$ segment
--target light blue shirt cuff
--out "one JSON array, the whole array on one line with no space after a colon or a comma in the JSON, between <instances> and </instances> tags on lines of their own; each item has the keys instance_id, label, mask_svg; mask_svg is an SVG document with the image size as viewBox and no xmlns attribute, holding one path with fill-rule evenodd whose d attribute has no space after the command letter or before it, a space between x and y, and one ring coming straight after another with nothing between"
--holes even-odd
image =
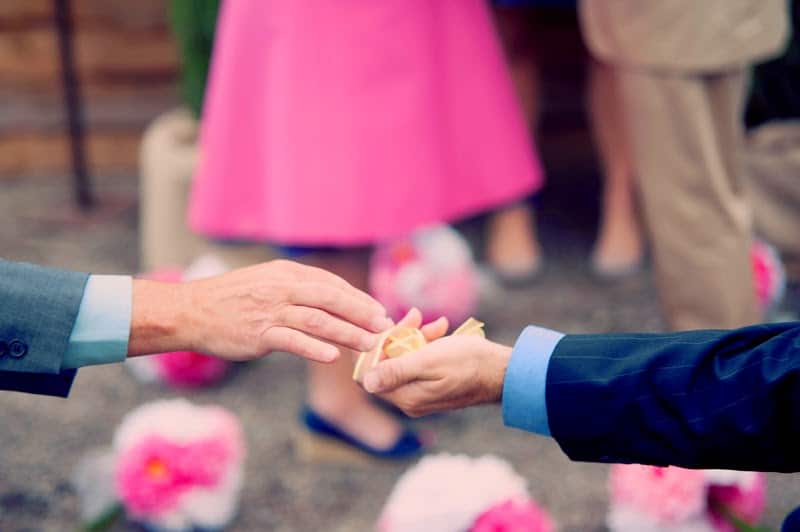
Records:
<instances>
[{"instance_id":1,"label":"light blue shirt cuff","mask_svg":"<svg viewBox=\"0 0 800 532\"><path fill-rule=\"evenodd\" d=\"M71 369L85 366L118 362L124 361L127 355L131 321L132 303L132 278L128 276L92 275L88 279L62 364L62 369Z\"/></svg>"},{"instance_id":2,"label":"light blue shirt cuff","mask_svg":"<svg viewBox=\"0 0 800 532\"><path fill-rule=\"evenodd\" d=\"M533 326L529 326L520 335L515 345L506 371L502 399L504 425L550 437L546 400L546 378L550 359L557 345L564 334L548 329Z\"/></svg>"}]
</instances>

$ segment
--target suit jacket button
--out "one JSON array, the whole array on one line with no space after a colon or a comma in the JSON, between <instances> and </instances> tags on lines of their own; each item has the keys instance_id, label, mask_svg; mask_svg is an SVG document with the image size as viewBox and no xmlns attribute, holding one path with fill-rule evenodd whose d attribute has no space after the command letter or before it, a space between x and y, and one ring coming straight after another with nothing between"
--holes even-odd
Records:
<instances>
[{"instance_id":1,"label":"suit jacket button","mask_svg":"<svg viewBox=\"0 0 800 532\"><path fill-rule=\"evenodd\" d=\"M28 350L28 346L24 343L18 340L13 340L8 347L9 353L12 357L16 358L20 358L26 355Z\"/></svg>"},{"instance_id":2,"label":"suit jacket button","mask_svg":"<svg viewBox=\"0 0 800 532\"><path fill-rule=\"evenodd\" d=\"M0 341L0 357L2 357L7 354L8 350L8 344L4 341Z\"/></svg>"}]
</instances>

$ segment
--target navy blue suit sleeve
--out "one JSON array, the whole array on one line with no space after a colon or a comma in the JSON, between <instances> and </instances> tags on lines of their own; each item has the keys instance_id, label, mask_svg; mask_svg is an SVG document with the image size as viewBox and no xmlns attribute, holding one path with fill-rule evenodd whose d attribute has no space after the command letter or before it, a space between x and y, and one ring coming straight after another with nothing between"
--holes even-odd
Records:
<instances>
[{"instance_id":1,"label":"navy blue suit sleeve","mask_svg":"<svg viewBox=\"0 0 800 532\"><path fill-rule=\"evenodd\" d=\"M572 460L681 466L686 467L792 472L800 471L800 366L800 322L754 326L731 331L694 331L666 334L570 335L560 341L548 366L546 400L551 433Z\"/></svg>"},{"instance_id":2,"label":"navy blue suit sleeve","mask_svg":"<svg viewBox=\"0 0 800 532\"><path fill-rule=\"evenodd\" d=\"M76 372L62 370L62 362L78 312L88 278L87 274L62 271L29 264L17 263L0 260L0 389L66 396Z\"/></svg>"},{"instance_id":3,"label":"navy blue suit sleeve","mask_svg":"<svg viewBox=\"0 0 800 532\"><path fill-rule=\"evenodd\" d=\"M0 372L0 390L23 392L34 394L62 397L68 397L77 370L72 369L70 370L65 370L58 374L45 374L13 372Z\"/></svg>"}]
</instances>

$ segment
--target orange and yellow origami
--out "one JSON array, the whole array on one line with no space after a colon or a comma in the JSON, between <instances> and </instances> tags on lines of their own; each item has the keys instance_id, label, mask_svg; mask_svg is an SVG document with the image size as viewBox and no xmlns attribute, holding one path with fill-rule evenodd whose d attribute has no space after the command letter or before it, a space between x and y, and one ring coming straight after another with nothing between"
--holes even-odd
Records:
<instances>
[{"instance_id":1,"label":"orange and yellow origami","mask_svg":"<svg viewBox=\"0 0 800 532\"><path fill-rule=\"evenodd\" d=\"M419 350L428 343L421 329L399 325L382 334L374 350L360 353L356 363L352 379L360 383L368 370L373 368L384 359L398 357ZM454 335L477 335L485 338L484 323L470 317L451 334Z\"/></svg>"}]
</instances>

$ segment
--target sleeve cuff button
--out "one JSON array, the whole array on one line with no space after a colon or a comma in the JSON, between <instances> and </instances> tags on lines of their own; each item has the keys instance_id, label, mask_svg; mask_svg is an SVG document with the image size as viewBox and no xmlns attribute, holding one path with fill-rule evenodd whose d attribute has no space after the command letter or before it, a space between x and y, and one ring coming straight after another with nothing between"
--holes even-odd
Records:
<instances>
[{"instance_id":1,"label":"sleeve cuff button","mask_svg":"<svg viewBox=\"0 0 800 532\"><path fill-rule=\"evenodd\" d=\"M24 343L18 340L13 340L8 346L8 350L10 355L15 358L21 358L26 355L28 350L28 346Z\"/></svg>"}]
</instances>

